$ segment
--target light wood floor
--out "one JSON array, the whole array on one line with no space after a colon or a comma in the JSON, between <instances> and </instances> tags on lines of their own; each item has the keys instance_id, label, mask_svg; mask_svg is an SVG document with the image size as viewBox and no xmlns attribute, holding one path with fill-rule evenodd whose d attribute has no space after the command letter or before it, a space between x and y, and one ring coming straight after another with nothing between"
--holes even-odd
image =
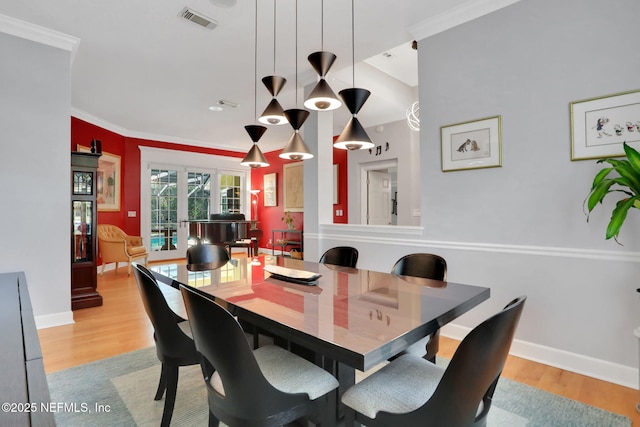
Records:
<instances>
[{"instance_id":1,"label":"light wood floor","mask_svg":"<svg viewBox=\"0 0 640 427\"><path fill-rule=\"evenodd\" d=\"M98 289L104 300L103 306L74 311L74 324L38 330L46 372L48 373L155 345L152 336L153 331L140 300L134 276L127 277L126 267L122 267L117 271L108 271L98 278ZM640 426L640 416L634 408L640 396L638 391L516 357L509 357L503 376L538 388L629 417L635 426ZM163 286L169 304L178 312L185 315L180 295L175 289ZM450 358L458 344L455 340L441 337L440 354Z\"/></svg>"}]
</instances>

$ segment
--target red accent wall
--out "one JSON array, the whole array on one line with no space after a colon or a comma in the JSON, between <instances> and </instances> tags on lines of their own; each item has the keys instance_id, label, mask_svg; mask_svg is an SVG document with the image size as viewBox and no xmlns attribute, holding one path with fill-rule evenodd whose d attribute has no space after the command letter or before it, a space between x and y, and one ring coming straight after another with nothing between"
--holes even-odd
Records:
<instances>
[{"instance_id":1,"label":"red accent wall","mask_svg":"<svg viewBox=\"0 0 640 427\"><path fill-rule=\"evenodd\" d=\"M258 220L260 221L263 232L263 236L259 241L259 247L266 248L271 248L269 242L272 238L271 230L276 229L283 229L287 228L286 224L282 219L284 212L283 170L283 165L289 163L294 163L294 161L286 160L279 157L280 150L263 154L271 166L253 169L251 175L251 189L259 189L258 200ZM277 205L272 207L264 207L264 174L276 173L276 187ZM291 214L294 218L294 225L296 229L304 229L304 212L292 212Z\"/></svg>"},{"instance_id":2,"label":"red accent wall","mask_svg":"<svg viewBox=\"0 0 640 427\"><path fill-rule=\"evenodd\" d=\"M333 165L338 164L338 204L333 204L333 223L348 223L348 160L347 162L348 151L346 150L333 148ZM343 210L343 216L336 216L336 210Z\"/></svg>"},{"instance_id":3,"label":"red accent wall","mask_svg":"<svg viewBox=\"0 0 640 427\"><path fill-rule=\"evenodd\" d=\"M106 223L115 225L132 235L140 235L140 153L139 146L143 146L242 158L247 153L178 144L126 137L71 116L71 151L77 150L77 145L90 146L92 139L101 140L102 151L121 157L120 210L116 212L98 212L98 223ZM294 162L278 158L279 150L264 154L271 166L251 170L251 189L260 189L258 196L258 216L264 234L258 245L264 248L270 248L271 230L286 228L286 224L281 219L284 212L283 173L283 164ZM333 149L334 164L338 164L339 182L338 195L339 203L333 206L334 223L347 223L348 195L347 150ZM264 207L263 175L276 172L277 198L277 207ZM293 213L295 229L304 229L304 213ZM136 211L138 216L130 218L126 215L128 211ZM341 217L334 216L337 209L342 209L344 213Z\"/></svg>"},{"instance_id":4,"label":"red accent wall","mask_svg":"<svg viewBox=\"0 0 640 427\"><path fill-rule=\"evenodd\" d=\"M121 157L120 210L116 212L98 211L98 224L113 224L123 229L128 235L140 235L140 155L139 146L143 146L209 154L243 158L246 153L177 144L127 137L123 136L77 118L71 116L71 151L77 150L77 145L90 146L92 139L101 140L102 152L107 152ZM130 218L126 215L128 211L136 211L137 216Z\"/></svg>"}]
</instances>

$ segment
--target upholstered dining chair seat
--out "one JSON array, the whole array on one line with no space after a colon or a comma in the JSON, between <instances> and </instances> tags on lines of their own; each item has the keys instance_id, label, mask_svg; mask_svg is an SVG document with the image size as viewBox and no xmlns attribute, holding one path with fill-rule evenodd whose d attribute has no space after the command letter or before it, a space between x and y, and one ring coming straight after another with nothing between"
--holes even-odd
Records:
<instances>
[{"instance_id":1,"label":"upholstered dining chair seat","mask_svg":"<svg viewBox=\"0 0 640 427\"><path fill-rule=\"evenodd\" d=\"M342 399L343 403L354 408L358 408L358 411L370 418L375 418L378 411L383 411L396 414L409 412L417 409L426 403L432 395L444 373L445 369L430 362L415 354L405 354L382 368L373 375L367 377L358 383L357 387L353 387L346 391Z\"/></svg>"},{"instance_id":2,"label":"upholstered dining chair seat","mask_svg":"<svg viewBox=\"0 0 640 427\"><path fill-rule=\"evenodd\" d=\"M277 389L286 393L306 393L310 400L314 400L328 393L338 386L338 381L325 370L302 358L280 347L273 345L268 345L256 348L253 352L260 369L265 378ZM224 396L224 388L217 370L211 377L211 384L216 391Z\"/></svg>"},{"instance_id":3,"label":"upholstered dining chair seat","mask_svg":"<svg viewBox=\"0 0 640 427\"><path fill-rule=\"evenodd\" d=\"M328 405L337 403L329 397L340 384L330 373L310 362L282 348L268 345L252 349L241 326L231 312L213 300L211 296L196 288L181 286L181 291L197 348L201 355L201 369L207 390L209 409L209 427L218 426L221 422L230 426L273 427L287 425L295 421L305 419L317 425L334 425Z\"/></svg>"},{"instance_id":4,"label":"upholstered dining chair seat","mask_svg":"<svg viewBox=\"0 0 640 427\"><path fill-rule=\"evenodd\" d=\"M342 402L355 411L355 419L361 424L371 427L379 426L428 427L456 426L461 427L486 427L488 414L490 410L494 392L503 369L523 309L526 295L510 301L503 310L487 319L473 329L463 338L446 368L439 367L423 358L412 354L402 355L347 390L342 397Z\"/></svg>"}]
</instances>

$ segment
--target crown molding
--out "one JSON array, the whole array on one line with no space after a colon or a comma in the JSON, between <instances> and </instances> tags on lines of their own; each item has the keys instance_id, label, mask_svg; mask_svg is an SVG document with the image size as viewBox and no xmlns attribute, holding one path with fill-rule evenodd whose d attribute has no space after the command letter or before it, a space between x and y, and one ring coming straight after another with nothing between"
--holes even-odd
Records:
<instances>
[{"instance_id":1,"label":"crown molding","mask_svg":"<svg viewBox=\"0 0 640 427\"><path fill-rule=\"evenodd\" d=\"M417 40L421 40L452 28L516 3L521 0L470 0L458 6L408 28L409 33Z\"/></svg>"},{"instance_id":2,"label":"crown molding","mask_svg":"<svg viewBox=\"0 0 640 427\"><path fill-rule=\"evenodd\" d=\"M57 48L71 52L71 62L73 62L77 48L81 39L63 33L20 20L15 18L0 14L0 32L32 41Z\"/></svg>"},{"instance_id":3,"label":"crown molding","mask_svg":"<svg viewBox=\"0 0 640 427\"><path fill-rule=\"evenodd\" d=\"M213 145L209 142L184 138L133 131L104 120L84 111L71 107L71 116L120 135L124 137L142 139L168 143L188 145L212 149L216 149L239 152L238 148L230 145Z\"/></svg>"}]
</instances>

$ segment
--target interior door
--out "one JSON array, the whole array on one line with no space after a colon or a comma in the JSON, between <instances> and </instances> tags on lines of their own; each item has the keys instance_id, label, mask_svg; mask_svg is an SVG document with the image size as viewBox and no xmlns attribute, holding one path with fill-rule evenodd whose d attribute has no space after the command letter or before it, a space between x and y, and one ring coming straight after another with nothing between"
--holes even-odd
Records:
<instances>
[{"instance_id":1,"label":"interior door","mask_svg":"<svg viewBox=\"0 0 640 427\"><path fill-rule=\"evenodd\" d=\"M369 170L367 182L368 201L367 210L367 223L374 225L387 225L391 224L391 178L389 173L375 170Z\"/></svg>"}]
</instances>

